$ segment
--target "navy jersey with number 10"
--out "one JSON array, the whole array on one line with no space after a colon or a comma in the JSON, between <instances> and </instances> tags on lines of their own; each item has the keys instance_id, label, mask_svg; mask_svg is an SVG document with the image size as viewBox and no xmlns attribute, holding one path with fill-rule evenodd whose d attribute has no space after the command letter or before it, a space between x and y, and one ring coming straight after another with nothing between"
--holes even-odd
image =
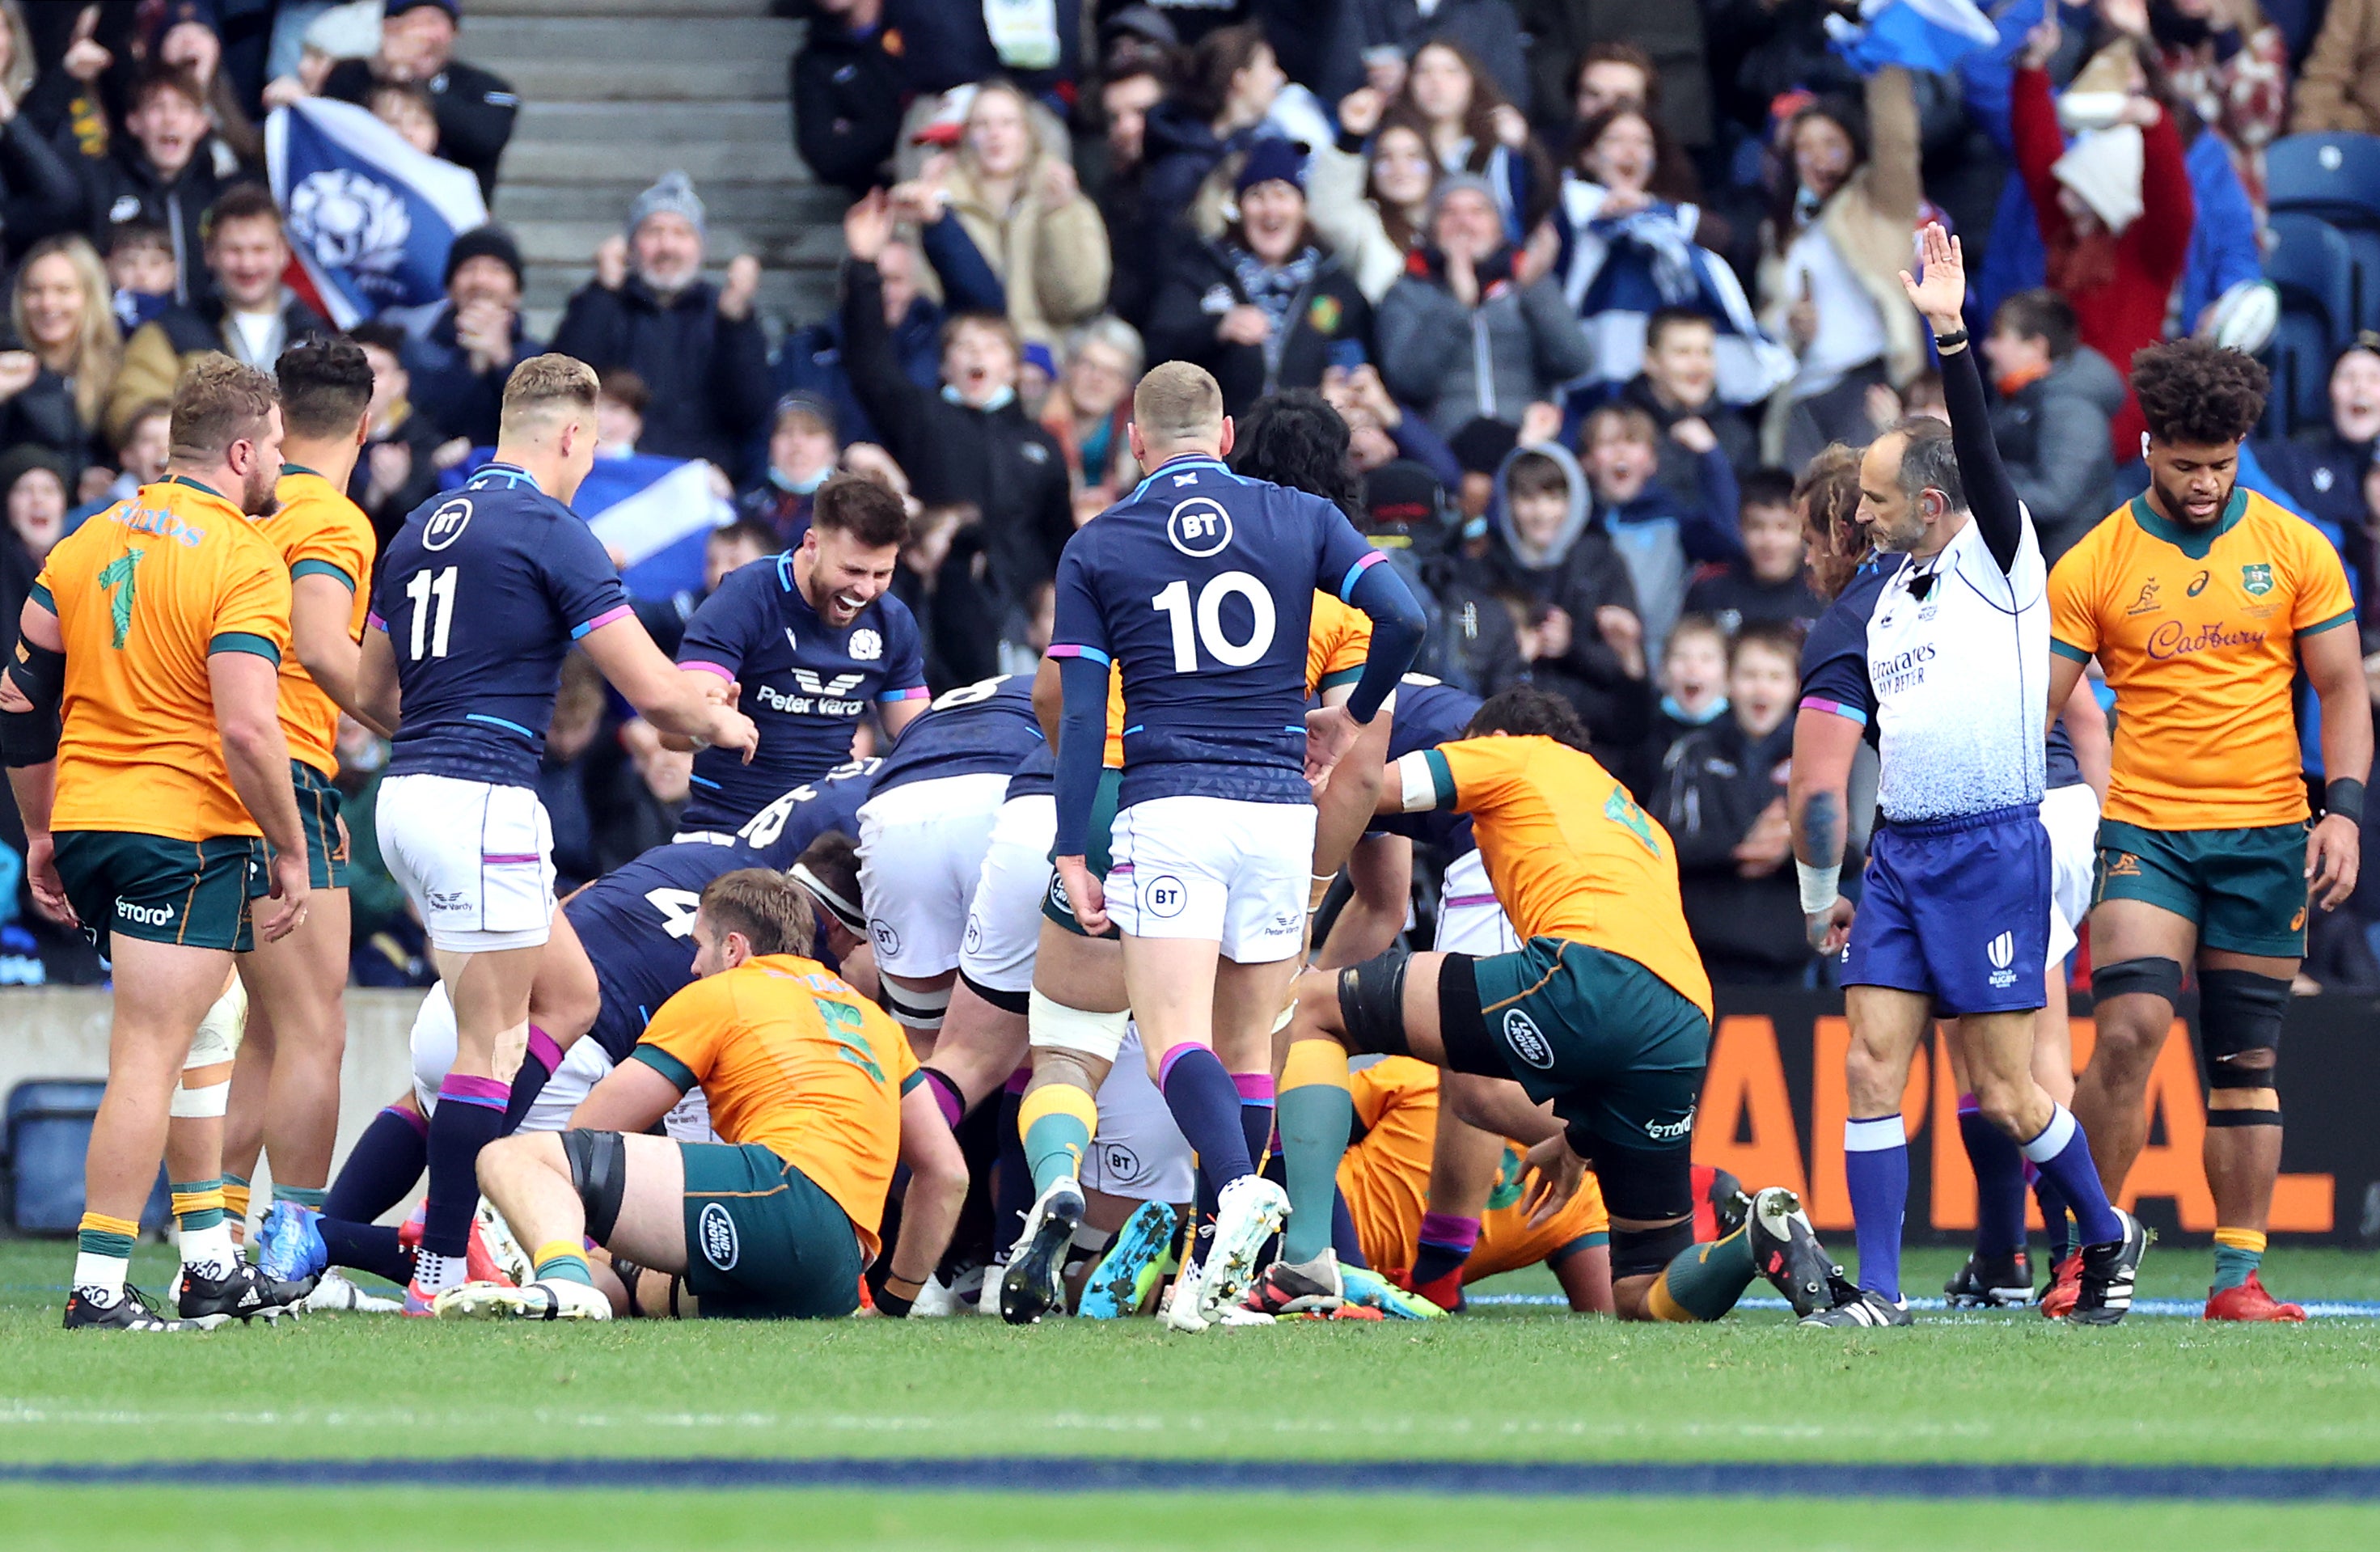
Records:
<instances>
[{"instance_id":1,"label":"navy jersey with number 10","mask_svg":"<svg viewBox=\"0 0 2380 1552\"><path fill-rule=\"evenodd\" d=\"M388 547L368 624L387 633L396 664L402 710L388 774L429 773L509 785L534 786L559 685L561 662L576 639L631 612L625 592L601 543L569 506L543 493L529 474L510 466L490 463L458 491L432 499L412 513Z\"/></svg>"},{"instance_id":2,"label":"navy jersey with number 10","mask_svg":"<svg viewBox=\"0 0 2380 1552\"><path fill-rule=\"evenodd\" d=\"M1052 658L1079 657L1120 666L1125 711L1121 804L1186 794L1272 803L1311 801L1304 773L1306 661L1313 591L1323 589L1344 600L1366 568L1384 560L1332 503L1307 493L1236 475L1218 459L1194 455L1160 465L1126 500L1091 521L1067 540L1057 576Z\"/></svg>"}]
</instances>

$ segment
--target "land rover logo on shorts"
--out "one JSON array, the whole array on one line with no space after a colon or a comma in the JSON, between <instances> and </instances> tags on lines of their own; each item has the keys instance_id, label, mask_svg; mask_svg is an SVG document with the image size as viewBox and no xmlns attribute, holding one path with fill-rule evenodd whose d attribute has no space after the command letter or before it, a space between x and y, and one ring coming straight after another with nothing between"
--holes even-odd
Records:
<instances>
[{"instance_id":1,"label":"land rover logo on shorts","mask_svg":"<svg viewBox=\"0 0 2380 1552\"><path fill-rule=\"evenodd\" d=\"M698 1231L704 1257L715 1267L722 1271L732 1270L736 1265L739 1255L739 1243L735 1225L722 1204L712 1202L705 1205L698 1217Z\"/></svg>"},{"instance_id":2,"label":"land rover logo on shorts","mask_svg":"<svg viewBox=\"0 0 2380 1552\"><path fill-rule=\"evenodd\" d=\"M448 548L463 535L473 514L473 506L469 498L458 496L438 507L425 522L422 541L424 549L435 552Z\"/></svg>"},{"instance_id":3,"label":"land rover logo on shorts","mask_svg":"<svg viewBox=\"0 0 2380 1552\"><path fill-rule=\"evenodd\" d=\"M1507 1012L1503 1021L1503 1032L1508 1045L1524 1062L1540 1071L1549 1071L1554 1064L1554 1056L1550 1045L1529 1015L1523 1011L1515 1009Z\"/></svg>"},{"instance_id":4,"label":"land rover logo on shorts","mask_svg":"<svg viewBox=\"0 0 2380 1552\"><path fill-rule=\"evenodd\" d=\"M1166 526L1169 541L1178 552L1194 558L1207 558L1217 554L1230 544L1233 532L1230 514L1213 499L1200 496L1184 501L1172 508Z\"/></svg>"},{"instance_id":5,"label":"land rover logo on shorts","mask_svg":"<svg viewBox=\"0 0 2380 1552\"><path fill-rule=\"evenodd\" d=\"M1171 918L1181 914L1186 904L1186 890L1180 879L1169 875L1151 879L1143 891L1146 906L1150 915L1164 918Z\"/></svg>"},{"instance_id":6,"label":"land rover logo on shorts","mask_svg":"<svg viewBox=\"0 0 2380 1552\"><path fill-rule=\"evenodd\" d=\"M2252 596L2261 597L2270 592L2274 585L2271 565L2267 563L2244 564L2241 568L2241 583L2243 589Z\"/></svg>"}]
</instances>

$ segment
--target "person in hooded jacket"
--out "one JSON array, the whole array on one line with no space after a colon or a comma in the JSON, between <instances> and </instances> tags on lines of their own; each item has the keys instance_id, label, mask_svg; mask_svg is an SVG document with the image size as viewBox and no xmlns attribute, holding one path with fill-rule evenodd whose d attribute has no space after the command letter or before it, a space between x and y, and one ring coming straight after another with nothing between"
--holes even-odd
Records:
<instances>
[{"instance_id":1,"label":"person in hooded jacket","mask_svg":"<svg viewBox=\"0 0 2380 1552\"><path fill-rule=\"evenodd\" d=\"M2102 355L2080 344L2073 309L2063 297L2045 288L2018 293L2000 304L1990 333L1982 344L1999 396L1992 410L1991 427L2011 481L2034 521L2046 563L2053 564L2116 505L2108 427L2126 398L2124 382Z\"/></svg>"},{"instance_id":2,"label":"person in hooded jacket","mask_svg":"<svg viewBox=\"0 0 2380 1552\"><path fill-rule=\"evenodd\" d=\"M1319 387L1328 366L1360 364L1368 355L1373 313L1353 275L1319 246L1307 218L1304 154L1287 140L1266 137L1251 148L1234 183L1239 214L1219 240L1185 249L1156 297L1147 335L1155 358L1190 360L1210 370L1220 385L1227 414L1242 416L1257 398L1287 389Z\"/></svg>"},{"instance_id":3,"label":"person in hooded jacket","mask_svg":"<svg viewBox=\"0 0 2380 1552\"><path fill-rule=\"evenodd\" d=\"M1590 523L1588 482L1576 459L1556 443L1517 447L1499 470L1491 524L1497 573L1501 588L1531 603L1532 683L1565 697L1587 723L1598 757L1609 769L1618 769L1645 736L1649 712L1644 630L1628 569L1605 534Z\"/></svg>"}]
</instances>

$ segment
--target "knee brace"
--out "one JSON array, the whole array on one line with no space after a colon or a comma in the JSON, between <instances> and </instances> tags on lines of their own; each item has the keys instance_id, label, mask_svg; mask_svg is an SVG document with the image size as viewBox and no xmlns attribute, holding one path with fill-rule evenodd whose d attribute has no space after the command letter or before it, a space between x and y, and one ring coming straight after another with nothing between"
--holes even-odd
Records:
<instances>
[{"instance_id":1,"label":"knee brace","mask_svg":"<svg viewBox=\"0 0 2380 1552\"><path fill-rule=\"evenodd\" d=\"M178 1083L173 1092L169 1106L169 1116L176 1118L220 1119L226 1114L230 1083L226 1081L196 1089L187 1088Z\"/></svg>"},{"instance_id":2,"label":"knee brace","mask_svg":"<svg viewBox=\"0 0 2380 1552\"><path fill-rule=\"evenodd\" d=\"M1394 950L1341 971L1337 981L1340 1012L1349 1049L1357 1054L1410 1055L1402 1009L1403 988L1411 955L1402 950Z\"/></svg>"},{"instance_id":3,"label":"knee brace","mask_svg":"<svg viewBox=\"0 0 2380 1552\"><path fill-rule=\"evenodd\" d=\"M1130 1026L1130 1011L1112 1012L1091 1012L1071 1008L1047 996L1037 988L1028 993L1028 1037L1031 1048L1054 1049L1087 1055L1112 1064Z\"/></svg>"},{"instance_id":4,"label":"knee brace","mask_svg":"<svg viewBox=\"0 0 2380 1552\"><path fill-rule=\"evenodd\" d=\"M573 1129L561 1134L574 1188L586 1211L587 1234L600 1244L608 1240L615 1225L625 1193L625 1144L619 1132Z\"/></svg>"},{"instance_id":5,"label":"knee brace","mask_svg":"<svg viewBox=\"0 0 2380 1552\"><path fill-rule=\"evenodd\" d=\"M1615 1227L1609 1232L1610 1275L1615 1282L1633 1277L1658 1275L1678 1255L1694 1244L1693 1223L1691 1218L1663 1228L1649 1230L1626 1230Z\"/></svg>"},{"instance_id":6,"label":"knee brace","mask_svg":"<svg viewBox=\"0 0 2380 1552\"><path fill-rule=\"evenodd\" d=\"M2282 1027L2291 998L2291 980L2240 970L2212 969L2200 972L2200 1049L2203 1071L2209 1089L2253 1089L2274 1087ZM2237 1059L2262 1052L2271 1053L2270 1064L2247 1064ZM2246 1121L2218 1124L2257 1124ZM2254 1115L2265 1112L2231 1112Z\"/></svg>"},{"instance_id":7,"label":"knee brace","mask_svg":"<svg viewBox=\"0 0 2380 1552\"><path fill-rule=\"evenodd\" d=\"M880 976L881 1001L887 1012L908 1030L925 1033L938 1031L942 1024L951 996L951 987L929 989L896 985L890 976Z\"/></svg>"},{"instance_id":8,"label":"knee brace","mask_svg":"<svg viewBox=\"0 0 2380 1552\"><path fill-rule=\"evenodd\" d=\"M2179 1000L2184 974L2180 963L2169 958L2143 957L2093 967L2092 993L2095 1002L2128 994L2146 994L2160 997L2170 1004Z\"/></svg>"}]
</instances>

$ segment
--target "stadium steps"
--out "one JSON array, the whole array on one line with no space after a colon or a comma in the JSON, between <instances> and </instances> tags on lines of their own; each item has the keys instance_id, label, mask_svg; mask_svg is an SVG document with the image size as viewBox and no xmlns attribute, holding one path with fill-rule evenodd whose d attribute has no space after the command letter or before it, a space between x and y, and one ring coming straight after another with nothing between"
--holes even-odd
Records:
<instances>
[{"instance_id":1,"label":"stadium steps","mask_svg":"<svg viewBox=\"0 0 2380 1552\"><path fill-rule=\"evenodd\" d=\"M493 214L518 237L527 265L526 311L532 333L549 335L569 294L588 279L596 245L618 232L636 192L673 167L687 173L706 203L714 282L735 253L749 250L762 261L759 309L771 323L808 321L832 306L842 197L818 186L792 151L786 65L802 34L802 24L772 17L767 0L473 0L456 54L513 81L524 103L503 164Z\"/></svg>"}]
</instances>

